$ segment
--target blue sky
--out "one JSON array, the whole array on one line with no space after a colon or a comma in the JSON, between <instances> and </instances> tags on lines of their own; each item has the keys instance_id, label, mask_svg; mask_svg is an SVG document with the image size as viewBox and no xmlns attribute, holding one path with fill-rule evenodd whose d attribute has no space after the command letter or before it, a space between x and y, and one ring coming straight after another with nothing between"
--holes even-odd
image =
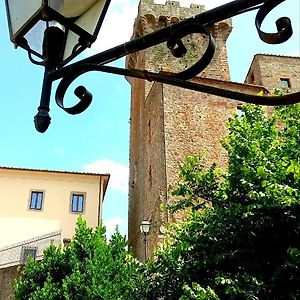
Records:
<instances>
[{"instance_id":1,"label":"blue sky","mask_svg":"<svg viewBox=\"0 0 300 300\"><path fill-rule=\"evenodd\" d=\"M1 51L0 62L1 66L0 77L1 86L0 133L1 138L0 157L0 165L4 166L107 173L111 173L111 179L104 204L104 221L109 231L118 223L122 232L127 233L127 215L128 193L127 189L128 171L130 85L123 77L93 72L80 77L75 83L75 87L80 84L84 85L93 93L94 99L92 104L84 113L74 116L69 115L56 106L52 96L51 111L52 122L47 132L43 134L36 132L33 122L33 117L36 113L39 103L43 72L43 68L30 63L24 50L20 49L15 50L9 40L4 3L0 7L0 39ZM264 44L258 37L254 24L255 12L233 18L233 31L228 42L228 51L232 80L242 82L246 75L249 66L255 53L269 53L287 55L299 55L299 26L299 0L287 0L267 17L265 30L275 31L275 21L278 17L287 16L291 18L293 23L294 35L287 43L276 46ZM92 48L80 57L87 56L126 41L130 38L134 19L137 13L138 0L112 0L98 39ZM182 5L188 6L190 2L204 4L209 8L228 1L205 0L181 1ZM125 64L122 59L114 64L121 67ZM70 91L67 96L73 99ZM160 0L156 3L165 3Z\"/></svg>"}]
</instances>

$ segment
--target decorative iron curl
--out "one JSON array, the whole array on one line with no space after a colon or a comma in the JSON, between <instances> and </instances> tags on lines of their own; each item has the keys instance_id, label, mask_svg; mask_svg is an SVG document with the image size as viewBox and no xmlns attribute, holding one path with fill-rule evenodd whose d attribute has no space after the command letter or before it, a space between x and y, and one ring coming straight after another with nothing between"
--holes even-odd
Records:
<instances>
[{"instance_id":1,"label":"decorative iron curl","mask_svg":"<svg viewBox=\"0 0 300 300\"><path fill-rule=\"evenodd\" d=\"M155 73L144 70L130 69L132 70L94 64L86 64L86 65L78 67L61 80L58 86L56 94L56 102L61 108L70 114L78 114L86 110L91 103L92 97L91 93L82 86L77 87L75 90L75 94L80 100L75 106L68 108L64 107L63 100L66 91L70 85L76 78L85 73L91 71L97 71L119 75L128 76L146 80L159 82L175 86L200 92L212 94L218 96L253 104L270 106L287 105L295 104L300 102L300 91L294 93L281 96L263 96L244 93L232 90L186 80L179 78L175 78L171 76L172 74L164 73Z\"/></svg>"},{"instance_id":2,"label":"decorative iron curl","mask_svg":"<svg viewBox=\"0 0 300 300\"><path fill-rule=\"evenodd\" d=\"M236 0L228 3L165 27L158 30L136 38L125 43L99 53L69 65L61 66L54 70L48 71L46 70L38 116L38 124L46 123L47 127L50 122L49 113L49 106L51 86L52 82L60 80L55 96L57 105L70 114L78 114L86 110L92 102L92 95L85 87L80 86L75 89L75 95L79 98L79 102L71 107L65 107L64 102L65 93L71 84L76 78L85 73L91 71L97 71L110 73L164 83L192 90L241 101L264 105L280 105L298 103L300 102L300 92L278 97L279 96L257 96L239 92L210 85L201 84L188 79L195 77L205 69L213 59L216 46L212 35L209 30L214 24L229 18L251 11L258 10L255 21L255 25L259 36L264 42L272 44L282 43L286 41L291 37L293 33L290 19L286 17L279 18L276 22L277 32L273 33L267 33L261 30L261 25L268 14L277 6L286 0ZM182 41L182 38L192 33L200 33L208 36L208 45L204 53L200 59L190 67L176 74L170 73L153 73L146 70L128 69L120 69L107 66L107 64L127 55L129 55L166 42L169 49L175 57L183 57L187 50ZM38 127L38 131L43 132L47 129L45 125L42 130Z\"/></svg>"},{"instance_id":3,"label":"decorative iron curl","mask_svg":"<svg viewBox=\"0 0 300 300\"><path fill-rule=\"evenodd\" d=\"M174 57L182 57L188 52L181 39L186 36L193 33L200 33L208 36L208 45L206 50L200 59L193 65L187 69L178 73L170 75L170 77L185 80L191 79L197 75L207 67L213 58L215 50L215 44L214 39L210 32L206 27L196 23L189 24L186 24L181 26L171 33L167 41L167 45ZM65 107L64 102L65 93L74 80L83 74L92 71L99 71L101 64L82 64L72 69L72 72L67 72L58 85L55 97L57 105L66 112L73 115L82 113L84 111L88 108L92 101L93 95L83 86L79 86L74 90L74 94L78 97L79 101L78 103L71 107Z\"/></svg>"},{"instance_id":4,"label":"decorative iron curl","mask_svg":"<svg viewBox=\"0 0 300 300\"><path fill-rule=\"evenodd\" d=\"M208 38L208 45L206 50L200 59L193 65L187 69L181 72L171 75L172 77L181 79L185 80L190 79L194 77L204 70L209 64L213 58L215 51L216 45L213 37L208 29L204 26L200 24L196 23L191 23L189 24L183 25L177 29L173 32L172 32L167 41L167 46L170 50L174 57L183 57L187 52L187 50L183 43L181 39L186 36L190 34L197 33L205 34Z\"/></svg>"},{"instance_id":5,"label":"decorative iron curl","mask_svg":"<svg viewBox=\"0 0 300 300\"><path fill-rule=\"evenodd\" d=\"M262 6L259 9L256 16L255 23L260 39L265 42L271 44L277 44L286 42L292 35L293 33L291 21L288 17L282 17L276 20L277 33L267 33L261 30L261 26L265 18L276 6L285 1L286 0L266 0Z\"/></svg>"},{"instance_id":6,"label":"decorative iron curl","mask_svg":"<svg viewBox=\"0 0 300 300\"><path fill-rule=\"evenodd\" d=\"M93 71L97 70L97 64L84 64L73 69L72 72L68 72L63 78L60 82L57 88L55 96L56 101L57 105L61 108L66 112L73 115L79 114L86 110L90 106L93 97L91 92L88 91L85 87L81 85L77 87L74 91L74 93L80 101L72 107L64 107L64 97L67 90L74 80L75 80L81 75L87 72Z\"/></svg>"}]
</instances>

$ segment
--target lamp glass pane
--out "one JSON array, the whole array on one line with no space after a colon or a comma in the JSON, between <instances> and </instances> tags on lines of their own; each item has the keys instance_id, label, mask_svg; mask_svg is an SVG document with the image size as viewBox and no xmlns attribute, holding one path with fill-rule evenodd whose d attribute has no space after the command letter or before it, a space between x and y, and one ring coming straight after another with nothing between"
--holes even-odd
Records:
<instances>
[{"instance_id":1,"label":"lamp glass pane","mask_svg":"<svg viewBox=\"0 0 300 300\"><path fill-rule=\"evenodd\" d=\"M7 3L7 8L8 14L10 21L11 31L11 35L14 36L28 21L38 10L41 6L42 0L26 0L26 5L24 5L24 0L8 0Z\"/></svg>"},{"instance_id":2,"label":"lamp glass pane","mask_svg":"<svg viewBox=\"0 0 300 300\"><path fill-rule=\"evenodd\" d=\"M143 230L145 233L148 233L150 229L150 224L144 224L143 227L144 227Z\"/></svg>"},{"instance_id":3,"label":"lamp glass pane","mask_svg":"<svg viewBox=\"0 0 300 300\"><path fill-rule=\"evenodd\" d=\"M87 32L93 35L96 29L96 27L101 16L106 2L105 0L100 0L102 1L97 1L97 3L90 8L85 14L77 19L75 23Z\"/></svg>"},{"instance_id":4,"label":"lamp glass pane","mask_svg":"<svg viewBox=\"0 0 300 300\"><path fill-rule=\"evenodd\" d=\"M29 44L31 49L36 52L42 55L42 49L44 32L46 28L46 22L40 20L32 27L30 31L28 31L24 37L25 37Z\"/></svg>"},{"instance_id":5,"label":"lamp glass pane","mask_svg":"<svg viewBox=\"0 0 300 300\"><path fill-rule=\"evenodd\" d=\"M77 45L79 37L78 35L71 31L68 31L68 35L67 36L65 49L64 53L63 60L65 60L69 57L70 57L73 52L74 47Z\"/></svg>"},{"instance_id":6,"label":"lamp glass pane","mask_svg":"<svg viewBox=\"0 0 300 300\"><path fill-rule=\"evenodd\" d=\"M141 224L140 227L140 231L143 235L144 231L143 230L143 226Z\"/></svg>"},{"instance_id":7,"label":"lamp glass pane","mask_svg":"<svg viewBox=\"0 0 300 300\"><path fill-rule=\"evenodd\" d=\"M145 234L149 233L150 229L150 223L149 221L145 221L145 220L141 223L140 228L141 233L145 233Z\"/></svg>"},{"instance_id":8,"label":"lamp glass pane","mask_svg":"<svg viewBox=\"0 0 300 300\"><path fill-rule=\"evenodd\" d=\"M77 17L83 14L88 10L97 2L100 0L50 0L49 2L49 6L56 10L64 16L67 17Z\"/></svg>"},{"instance_id":9,"label":"lamp glass pane","mask_svg":"<svg viewBox=\"0 0 300 300\"><path fill-rule=\"evenodd\" d=\"M84 30L92 35L96 35L95 30L96 31L99 20L101 17L106 1L104 0L100 0L89 9L85 14L78 18L75 22L75 24L82 28ZM79 42L78 41L79 36L70 30L67 37L65 52L64 55L64 59L68 58L72 53L75 45Z\"/></svg>"}]
</instances>

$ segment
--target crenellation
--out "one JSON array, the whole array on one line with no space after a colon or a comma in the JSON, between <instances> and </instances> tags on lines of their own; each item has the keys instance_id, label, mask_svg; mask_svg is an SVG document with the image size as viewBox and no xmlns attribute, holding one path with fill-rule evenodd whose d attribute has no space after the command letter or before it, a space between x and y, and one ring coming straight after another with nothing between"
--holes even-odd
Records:
<instances>
[{"instance_id":1,"label":"crenellation","mask_svg":"<svg viewBox=\"0 0 300 300\"><path fill-rule=\"evenodd\" d=\"M139 15L153 14L157 19L160 16L165 16L169 17L176 16L181 18L182 19L198 14L204 11L205 11L204 5L195 4L191 4L190 7L186 7L180 6L180 2L178 1L166 1L165 4L160 4L156 3L155 4L153 0L141 0L139 5L138 14Z\"/></svg>"}]
</instances>

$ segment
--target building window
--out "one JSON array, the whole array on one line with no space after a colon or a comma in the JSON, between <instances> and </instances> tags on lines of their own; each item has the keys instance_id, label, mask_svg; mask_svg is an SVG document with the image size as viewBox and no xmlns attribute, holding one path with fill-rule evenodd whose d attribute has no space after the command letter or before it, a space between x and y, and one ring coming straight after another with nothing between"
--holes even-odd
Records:
<instances>
[{"instance_id":1,"label":"building window","mask_svg":"<svg viewBox=\"0 0 300 300\"><path fill-rule=\"evenodd\" d=\"M242 105L237 105L237 115L239 118L243 116L244 114L243 110L242 109Z\"/></svg>"},{"instance_id":2,"label":"building window","mask_svg":"<svg viewBox=\"0 0 300 300\"><path fill-rule=\"evenodd\" d=\"M290 87L290 82L289 78L280 78L279 88L289 89Z\"/></svg>"},{"instance_id":3,"label":"building window","mask_svg":"<svg viewBox=\"0 0 300 300\"><path fill-rule=\"evenodd\" d=\"M78 213L83 212L84 208L84 194L80 193L72 193L71 200L71 211L75 213Z\"/></svg>"},{"instance_id":4,"label":"building window","mask_svg":"<svg viewBox=\"0 0 300 300\"><path fill-rule=\"evenodd\" d=\"M68 246L71 242L71 239L67 238L64 238L63 240L63 244L64 246Z\"/></svg>"},{"instance_id":5,"label":"building window","mask_svg":"<svg viewBox=\"0 0 300 300\"><path fill-rule=\"evenodd\" d=\"M152 187L152 168L150 164L149 171L149 183L151 189Z\"/></svg>"},{"instance_id":6,"label":"building window","mask_svg":"<svg viewBox=\"0 0 300 300\"><path fill-rule=\"evenodd\" d=\"M41 191L31 191L30 205L29 208L31 209L40 210L42 209L43 199L43 192Z\"/></svg>"},{"instance_id":7,"label":"building window","mask_svg":"<svg viewBox=\"0 0 300 300\"><path fill-rule=\"evenodd\" d=\"M23 248L22 246L21 255L21 263L24 264L27 262L30 256L35 260L36 259L37 251L37 247L31 246L24 246Z\"/></svg>"},{"instance_id":8,"label":"building window","mask_svg":"<svg viewBox=\"0 0 300 300\"><path fill-rule=\"evenodd\" d=\"M149 119L148 124L148 142L151 143L152 135L152 131L151 122Z\"/></svg>"}]
</instances>

